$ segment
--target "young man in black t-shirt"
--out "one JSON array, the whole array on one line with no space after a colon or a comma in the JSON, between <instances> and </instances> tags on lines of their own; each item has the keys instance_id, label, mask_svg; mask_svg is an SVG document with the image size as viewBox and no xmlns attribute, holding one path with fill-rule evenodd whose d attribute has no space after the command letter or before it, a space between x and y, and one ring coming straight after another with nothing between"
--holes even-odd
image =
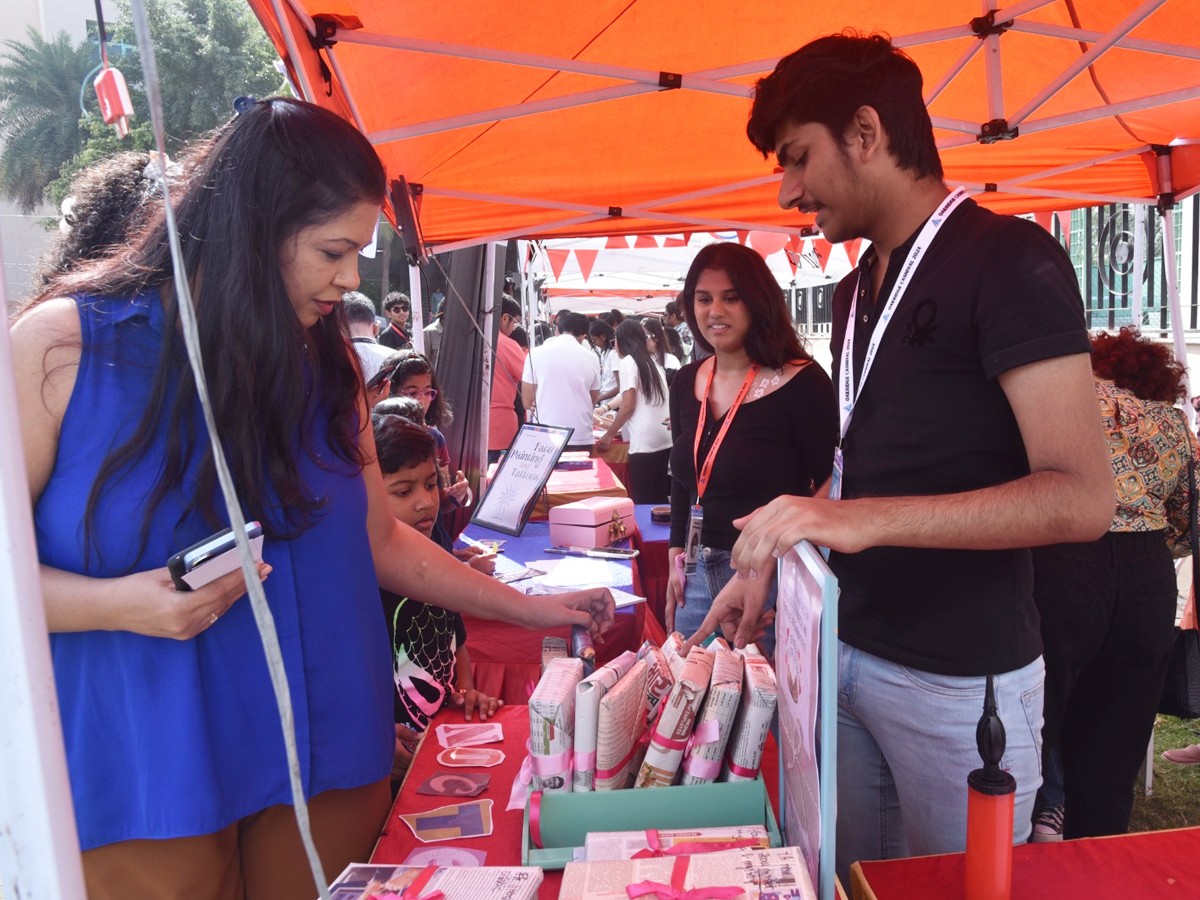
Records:
<instances>
[{"instance_id":1,"label":"young man in black t-shirt","mask_svg":"<svg viewBox=\"0 0 1200 900\"><path fill-rule=\"evenodd\" d=\"M882 37L841 35L818 39L784 59L758 85L747 133L764 155L774 152L782 169L779 204L816 215L816 223L830 242L867 237L873 246L834 295L833 378L842 412L841 472L815 498L781 497L735 524L744 529L733 551L739 575L716 601L705 627L739 621L739 642L751 633L759 613L744 586L802 538L827 547L841 588L837 859L843 879L851 861L962 850L965 844L966 777L980 763L974 740L987 675L994 675L1009 746L1001 763L1017 780L1014 840L1025 840L1040 775L1043 668L1028 546L1095 539L1105 532L1113 509L1112 484L1092 386L1087 337L1074 271L1060 247L1032 223L992 214L946 188L916 65Z\"/></svg>"}]
</instances>

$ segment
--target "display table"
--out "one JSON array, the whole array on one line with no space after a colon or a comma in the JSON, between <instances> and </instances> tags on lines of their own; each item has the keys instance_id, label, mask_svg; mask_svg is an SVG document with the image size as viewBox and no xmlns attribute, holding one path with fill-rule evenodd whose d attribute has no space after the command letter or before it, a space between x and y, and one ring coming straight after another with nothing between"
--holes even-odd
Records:
<instances>
[{"instance_id":1,"label":"display table","mask_svg":"<svg viewBox=\"0 0 1200 900\"><path fill-rule=\"evenodd\" d=\"M463 615L468 637L467 642L476 688L507 703L526 703L540 675L542 638L549 634L569 640L570 627L536 631L503 622ZM661 624L646 612L644 603L618 611L613 625L596 647L598 663L603 664L627 650L636 650L647 638L660 645L666 639ZM548 522L529 522L518 538L471 524L463 534L477 541L504 541L503 548L506 557L520 563L549 558L544 549L551 546ZM614 586L635 593L634 564L626 561L614 561L628 573L628 580Z\"/></svg>"},{"instance_id":2,"label":"display table","mask_svg":"<svg viewBox=\"0 0 1200 900\"><path fill-rule=\"evenodd\" d=\"M616 478L624 484L628 484L627 474L628 470L628 464L629 446L628 442L621 440L615 440L610 443L608 450L597 451L597 457L605 462L613 472ZM604 432L597 432L597 437Z\"/></svg>"},{"instance_id":3,"label":"display table","mask_svg":"<svg viewBox=\"0 0 1200 900\"><path fill-rule=\"evenodd\" d=\"M539 498L531 516L531 520L547 520L549 515L549 509L559 505L595 496L606 496L623 497L627 496L626 488L603 459L589 458L581 452L564 454L562 458L590 463L586 468L554 469L548 481L545 490Z\"/></svg>"},{"instance_id":4,"label":"display table","mask_svg":"<svg viewBox=\"0 0 1200 900\"><path fill-rule=\"evenodd\" d=\"M664 609L669 572L668 553L670 533L670 525L651 522L651 505L644 504L635 506L635 518L639 534L634 539L634 545L640 552L634 572L634 592L647 598L647 616L656 620L660 625L665 623Z\"/></svg>"},{"instance_id":5,"label":"display table","mask_svg":"<svg viewBox=\"0 0 1200 900\"><path fill-rule=\"evenodd\" d=\"M1086 898L1090 900L1176 900L1200 897L1200 828L1184 829L1050 843L1020 845L1014 848L1012 890L1013 900L1061 900L1065 898ZM960 853L895 860L855 863L851 871L851 895L854 900L961 900L964 896L964 855Z\"/></svg>"},{"instance_id":6,"label":"display table","mask_svg":"<svg viewBox=\"0 0 1200 900\"><path fill-rule=\"evenodd\" d=\"M369 862L383 864L401 864L414 849L430 846L461 847L483 851L487 854L485 864L493 866L520 865L524 810L506 811L510 788L519 773L529 732L527 707L522 705L503 707L492 720L503 725L505 739L502 747L507 757L500 765L486 769L457 769L449 771L480 772L490 775L490 785L477 799L492 799L493 833L488 837L446 841L433 845L421 844L398 817L401 812L408 813L430 810L456 802L451 798L417 794L416 789L442 767L435 760L440 749L434 732L438 724L463 722L463 716L460 710L442 709L426 731ZM774 741L769 739L764 753L763 776L772 803L778 813L778 755ZM538 896L543 900L556 900L561 880L561 871L547 871ZM668 787L653 790L670 791Z\"/></svg>"}]
</instances>

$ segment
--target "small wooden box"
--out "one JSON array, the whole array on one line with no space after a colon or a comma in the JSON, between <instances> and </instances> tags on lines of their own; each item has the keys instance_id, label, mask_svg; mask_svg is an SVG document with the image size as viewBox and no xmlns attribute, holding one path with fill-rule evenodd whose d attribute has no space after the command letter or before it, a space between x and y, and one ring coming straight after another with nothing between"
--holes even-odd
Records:
<instances>
[{"instance_id":1,"label":"small wooden box","mask_svg":"<svg viewBox=\"0 0 1200 900\"><path fill-rule=\"evenodd\" d=\"M634 517L634 506L632 500L626 497L591 497L551 508L549 515L551 541L554 545L593 548L606 547L631 536L636 527Z\"/></svg>"}]
</instances>

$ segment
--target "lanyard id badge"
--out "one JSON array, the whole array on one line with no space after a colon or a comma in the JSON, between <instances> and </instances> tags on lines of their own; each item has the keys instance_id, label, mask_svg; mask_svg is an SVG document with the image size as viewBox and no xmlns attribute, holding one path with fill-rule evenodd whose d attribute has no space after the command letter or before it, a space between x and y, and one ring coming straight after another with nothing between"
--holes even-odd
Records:
<instances>
[{"instance_id":1,"label":"lanyard id badge","mask_svg":"<svg viewBox=\"0 0 1200 900\"><path fill-rule=\"evenodd\" d=\"M701 546L701 539L703 527L703 509L698 502L690 506L684 556L684 568L685 574L694 574Z\"/></svg>"},{"instance_id":2,"label":"lanyard id badge","mask_svg":"<svg viewBox=\"0 0 1200 900\"><path fill-rule=\"evenodd\" d=\"M830 480L830 484L828 494L828 499L833 500L841 500L843 472L844 465L842 447L836 446L834 452L834 457Z\"/></svg>"}]
</instances>

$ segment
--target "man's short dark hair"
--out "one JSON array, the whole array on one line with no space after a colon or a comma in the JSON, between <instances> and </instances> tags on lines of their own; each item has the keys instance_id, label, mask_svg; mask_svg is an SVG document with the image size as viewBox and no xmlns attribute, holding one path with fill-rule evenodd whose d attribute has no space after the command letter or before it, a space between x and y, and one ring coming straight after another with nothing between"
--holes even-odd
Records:
<instances>
[{"instance_id":1,"label":"man's short dark hair","mask_svg":"<svg viewBox=\"0 0 1200 900\"><path fill-rule=\"evenodd\" d=\"M883 35L864 36L852 31L815 39L779 61L773 72L758 81L746 132L752 144L766 156L775 151L780 130L788 124L818 123L825 126L840 146L857 110L864 106L875 108L888 138L889 151L901 168L914 172L918 177L944 176L923 94L921 72L914 62Z\"/></svg>"},{"instance_id":2,"label":"man's short dark hair","mask_svg":"<svg viewBox=\"0 0 1200 900\"><path fill-rule=\"evenodd\" d=\"M348 323L373 325L375 323L376 313L373 302L365 295L356 291L352 291L343 294L342 301Z\"/></svg>"},{"instance_id":3,"label":"man's short dark hair","mask_svg":"<svg viewBox=\"0 0 1200 900\"><path fill-rule=\"evenodd\" d=\"M521 310L519 305L513 297L505 294L502 299L501 308L501 312L518 320L521 318Z\"/></svg>"},{"instance_id":4,"label":"man's short dark hair","mask_svg":"<svg viewBox=\"0 0 1200 900\"><path fill-rule=\"evenodd\" d=\"M384 301L383 308L388 311L399 308L407 311L411 311L411 305L409 297L405 294L397 291L387 294Z\"/></svg>"},{"instance_id":5,"label":"man's short dark hair","mask_svg":"<svg viewBox=\"0 0 1200 900\"><path fill-rule=\"evenodd\" d=\"M561 329L563 334L569 334L578 338L586 336L588 332L588 318L581 313L571 311L567 311L560 317Z\"/></svg>"},{"instance_id":6,"label":"man's short dark hair","mask_svg":"<svg viewBox=\"0 0 1200 900\"><path fill-rule=\"evenodd\" d=\"M667 302L664 306L664 315L672 317L676 319L681 319L682 315L679 304L673 300Z\"/></svg>"}]
</instances>

